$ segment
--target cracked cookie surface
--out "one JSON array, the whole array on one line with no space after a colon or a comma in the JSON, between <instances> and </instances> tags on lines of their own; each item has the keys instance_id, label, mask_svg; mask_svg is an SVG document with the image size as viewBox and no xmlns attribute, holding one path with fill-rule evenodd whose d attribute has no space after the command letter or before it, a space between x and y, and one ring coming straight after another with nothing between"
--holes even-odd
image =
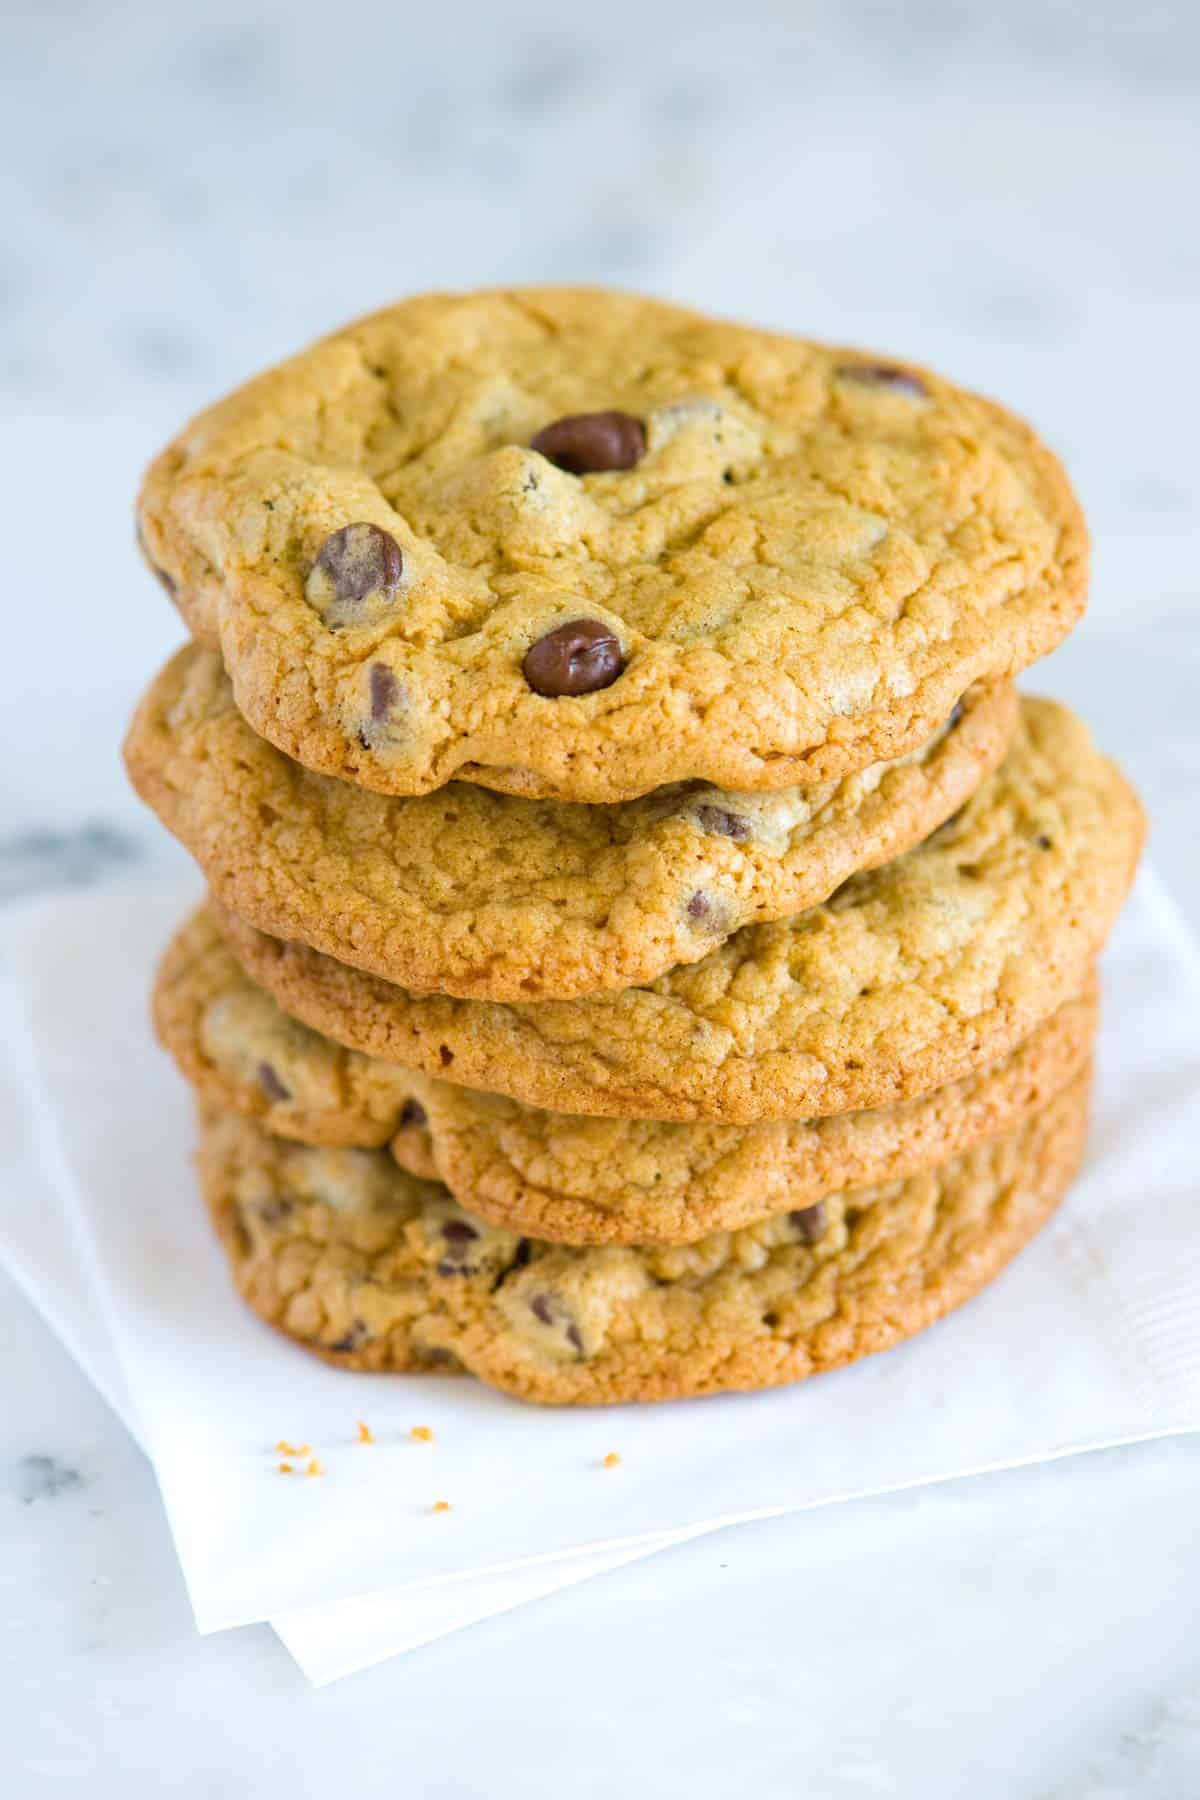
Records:
<instances>
[{"instance_id":1,"label":"cracked cookie surface","mask_svg":"<svg viewBox=\"0 0 1200 1800\"><path fill-rule=\"evenodd\" d=\"M923 1097L888 1108L813 1120L775 1121L753 1126L598 1119L546 1112L366 1059L287 1019L246 977L220 938L212 914L201 911L181 929L163 957L154 996L159 1038L206 1103L257 1118L274 1134L316 1144L375 1145L393 1137L393 1154L410 1173L443 1181L460 1205L492 1222L549 1240L580 1244L685 1242L762 1219L772 1212L813 1206L838 1189L895 1180L1001 1134L1044 1105L1073 1078L1089 1055L1096 1028L1097 988L1094 979L1002 1062Z\"/></svg>"},{"instance_id":2,"label":"cracked cookie surface","mask_svg":"<svg viewBox=\"0 0 1200 1800\"><path fill-rule=\"evenodd\" d=\"M247 972L292 1015L346 1045L431 1074L558 1112L736 1122L817 1116L889 1104L924 1093L1000 1059L1079 991L1128 891L1142 842L1143 819L1135 794L1071 711L1051 701L1025 700L1010 754L958 815L908 855L849 881L826 902L786 921L742 929L701 960L637 989L567 1001L505 1004L416 995L299 945L270 938L221 910L222 929Z\"/></svg>"},{"instance_id":3,"label":"cracked cookie surface","mask_svg":"<svg viewBox=\"0 0 1200 1800\"><path fill-rule=\"evenodd\" d=\"M907 851L963 804L1004 755L1016 720L1016 699L1010 684L971 689L941 732L912 756L825 784L755 795L687 785L608 807L520 799L456 781L424 797L387 797L309 772L254 734L238 712L219 656L192 645L175 656L147 693L129 734L126 758L137 790L199 861L216 895L242 918L277 937L292 938L405 987L484 999L566 998L648 982L675 966L696 961L743 924L792 914L825 899L849 875Z\"/></svg>"},{"instance_id":4,"label":"cracked cookie surface","mask_svg":"<svg viewBox=\"0 0 1200 1800\"><path fill-rule=\"evenodd\" d=\"M357 1369L400 1371L458 1367L513 1395L551 1404L601 1404L760 1388L798 1381L897 1344L966 1301L995 1276L1050 1216L1078 1166L1085 1139L1090 1078L1086 1071L1044 1109L1010 1134L904 1181L832 1195L820 1208L782 1213L754 1226L677 1247L580 1249L551 1245L488 1225L457 1207L444 1188L409 1177L381 1152L303 1148L273 1137L239 1115L202 1108L199 1166L204 1195L244 1300L266 1321L329 1361Z\"/></svg>"},{"instance_id":5,"label":"cracked cookie surface","mask_svg":"<svg viewBox=\"0 0 1200 1800\"><path fill-rule=\"evenodd\" d=\"M196 418L150 466L138 508L142 547L198 637L224 654L240 708L256 731L309 767L387 794L421 794L457 776L514 793L595 802L621 801L683 779L747 792L834 779L925 743L971 683L1010 676L1055 647L1084 609L1088 550L1082 514L1060 465L1028 426L998 406L915 366L728 323L627 293L547 288L419 296L354 324L267 373Z\"/></svg>"}]
</instances>

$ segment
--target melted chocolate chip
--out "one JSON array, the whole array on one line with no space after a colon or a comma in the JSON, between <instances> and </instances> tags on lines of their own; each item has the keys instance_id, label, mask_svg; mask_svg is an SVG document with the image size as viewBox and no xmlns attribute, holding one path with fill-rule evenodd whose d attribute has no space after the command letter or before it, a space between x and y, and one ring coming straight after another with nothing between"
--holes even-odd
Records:
<instances>
[{"instance_id":1,"label":"melted chocolate chip","mask_svg":"<svg viewBox=\"0 0 1200 1800\"><path fill-rule=\"evenodd\" d=\"M700 804L694 810L694 815L701 828L711 834L724 836L737 841L744 841L751 836L750 824L746 819L723 808L710 804Z\"/></svg>"},{"instance_id":2,"label":"melted chocolate chip","mask_svg":"<svg viewBox=\"0 0 1200 1800\"><path fill-rule=\"evenodd\" d=\"M446 1221L442 1228L442 1235L449 1243L462 1244L476 1240L479 1236L478 1230L468 1221L464 1219L451 1219Z\"/></svg>"},{"instance_id":3,"label":"melted chocolate chip","mask_svg":"<svg viewBox=\"0 0 1200 1800\"><path fill-rule=\"evenodd\" d=\"M697 889L688 899L685 910L688 920L699 929L719 933L727 933L733 926L729 907L725 900Z\"/></svg>"},{"instance_id":4,"label":"melted chocolate chip","mask_svg":"<svg viewBox=\"0 0 1200 1800\"><path fill-rule=\"evenodd\" d=\"M388 719L400 695L400 684L395 674L386 664L376 662L370 665L368 682L370 717L373 724L382 724Z\"/></svg>"},{"instance_id":5,"label":"melted chocolate chip","mask_svg":"<svg viewBox=\"0 0 1200 1800\"><path fill-rule=\"evenodd\" d=\"M291 1092L282 1081L274 1067L269 1061L264 1060L259 1063L257 1071L259 1083L268 1097L274 1102L287 1102L291 1097Z\"/></svg>"},{"instance_id":6,"label":"melted chocolate chip","mask_svg":"<svg viewBox=\"0 0 1200 1800\"><path fill-rule=\"evenodd\" d=\"M330 535L322 545L307 579L305 596L321 614L358 609L370 598L391 600L401 580L404 564L401 548L393 537L377 525L361 522L348 525Z\"/></svg>"},{"instance_id":7,"label":"melted chocolate chip","mask_svg":"<svg viewBox=\"0 0 1200 1800\"><path fill-rule=\"evenodd\" d=\"M481 1234L477 1227L464 1218L450 1218L441 1225L441 1234L447 1251L437 1266L437 1273L442 1276L476 1274L481 1265L473 1259L471 1247L480 1239Z\"/></svg>"},{"instance_id":8,"label":"melted chocolate chip","mask_svg":"<svg viewBox=\"0 0 1200 1800\"><path fill-rule=\"evenodd\" d=\"M762 1323L769 1329L773 1330L779 1325L779 1315L772 1311L764 1313Z\"/></svg>"},{"instance_id":9,"label":"melted chocolate chip","mask_svg":"<svg viewBox=\"0 0 1200 1800\"><path fill-rule=\"evenodd\" d=\"M355 1320L350 1330L338 1339L322 1347L330 1352L347 1353L356 1350L365 1340L368 1334L366 1324L360 1320Z\"/></svg>"},{"instance_id":10,"label":"melted chocolate chip","mask_svg":"<svg viewBox=\"0 0 1200 1800\"><path fill-rule=\"evenodd\" d=\"M531 1311L540 1322L552 1328L561 1327L568 1343L578 1352L583 1352L583 1341L579 1328L556 1296L544 1292L540 1292L533 1295L529 1302Z\"/></svg>"},{"instance_id":11,"label":"melted chocolate chip","mask_svg":"<svg viewBox=\"0 0 1200 1800\"><path fill-rule=\"evenodd\" d=\"M824 1232L826 1219L824 1203L819 1202L809 1207L789 1212L788 1217L789 1223L801 1242L808 1244L815 1242Z\"/></svg>"},{"instance_id":12,"label":"melted chocolate chip","mask_svg":"<svg viewBox=\"0 0 1200 1800\"><path fill-rule=\"evenodd\" d=\"M256 1209L259 1217L264 1224L271 1225L278 1224L291 1215L294 1209L294 1202L284 1196L272 1200L261 1202Z\"/></svg>"},{"instance_id":13,"label":"melted chocolate chip","mask_svg":"<svg viewBox=\"0 0 1200 1800\"><path fill-rule=\"evenodd\" d=\"M1052 847L1052 841L1050 837L1043 833L1039 833L1035 838L1035 843L1038 848L1044 851L1049 851Z\"/></svg>"},{"instance_id":14,"label":"melted chocolate chip","mask_svg":"<svg viewBox=\"0 0 1200 1800\"><path fill-rule=\"evenodd\" d=\"M575 475L632 468L640 461L646 446L645 428L638 418L620 411L601 411L561 417L544 428L531 440L531 447L560 469Z\"/></svg>"},{"instance_id":15,"label":"melted chocolate chip","mask_svg":"<svg viewBox=\"0 0 1200 1800\"><path fill-rule=\"evenodd\" d=\"M523 672L530 687L544 697L576 696L604 689L617 680L626 665L618 639L608 627L593 619L581 619L557 627L533 644L524 658Z\"/></svg>"},{"instance_id":16,"label":"melted chocolate chip","mask_svg":"<svg viewBox=\"0 0 1200 1800\"><path fill-rule=\"evenodd\" d=\"M919 376L897 365L878 363L860 363L840 366L836 371L840 379L859 385L877 388L908 397L923 398L927 396L928 390Z\"/></svg>"},{"instance_id":17,"label":"melted chocolate chip","mask_svg":"<svg viewBox=\"0 0 1200 1800\"><path fill-rule=\"evenodd\" d=\"M965 806L960 808L931 833L926 841L932 844L947 841L951 838L966 809Z\"/></svg>"},{"instance_id":18,"label":"melted chocolate chip","mask_svg":"<svg viewBox=\"0 0 1200 1800\"><path fill-rule=\"evenodd\" d=\"M417 1099L410 1098L404 1104L399 1115L398 1123L401 1127L408 1126L424 1126L427 1122L427 1111Z\"/></svg>"}]
</instances>

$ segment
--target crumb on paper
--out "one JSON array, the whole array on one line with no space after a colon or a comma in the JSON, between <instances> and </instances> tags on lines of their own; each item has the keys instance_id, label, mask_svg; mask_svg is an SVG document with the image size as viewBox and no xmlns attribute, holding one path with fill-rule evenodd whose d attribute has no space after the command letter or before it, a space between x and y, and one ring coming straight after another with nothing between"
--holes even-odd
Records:
<instances>
[{"instance_id":1,"label":"crumb on paper","mask_svg":"<svg viewBox=\"0 0 1200 1800\"><path fill-rule=\"evenodd\" d=\"M410 1437L413 1441L422 1442L434 1442L434 1433L431 1427L423 1425L411 1427Z\"/></svg>"},{"instance_id":2,"label":"crumb on paper","mask_svg":"<svg viewBox=\"0 0 1200 1800\"><path fill-rule=\"evenodd\" d=\"M281 1461L278 1465L277 1472L281 1474L285 1474L289 1475L294 1473L294 1466L291 1462L285 1461Z\"/></svg>"},{"instance_id":3,"label":"crumb on paper","mask_svg":"<svg viewBox=\"0 0 1200 1800\"><path fill-rule=\"evenodd\" d=\"M324 1476L326 1472L324 1466L318 1458L312 1457L306 1465L305 1474L310 1477Z\"/></svg>"},{"instance_id":4,"label":"crumb on paper","mask_svg":"<svg viewBox=\"0 0 1200 1800\"><path fill-rule=\"evenodd\" d=\"M621 1457L616 1451L610 1451L603 1458L602 1465L605 1469L617 1467L621 1462Z\"/></svg>"},{"instance_id":5,"label":"crumb on paper","mask_svg":"<svg viewBox=\"0 0 1200 1800\"><path fill-rule=\"evenodd\" d=\"M444 1500L438 1500L433 1505L431 1510L434 1514L447 1513L452 1510L451 1503Z\"/></svg>"},{"instance_id":6,"label":"crumb on paper","mask_svg":"<svg viewBox=\"0 0 1200 1800\"><path fill-rule=\"evenodd\" d=\"M311 1445L304 1443L297 1445L291 1443L281 1438L274 1447L281 1456L289 1458L297 1458L311 1455L312 1451Z\"/></svg>"},{"instance_id":7,"label":"crumb on paper","mask_svg":"<svg viewBox=\"0 0 1200 1800\"><path fill-rule=\"evenodd\" d=\"M374 1435L368 1425L360 1419L357 1423L357 1443L370 1445L376 1442Z\"/></svg>"}]
</instances>

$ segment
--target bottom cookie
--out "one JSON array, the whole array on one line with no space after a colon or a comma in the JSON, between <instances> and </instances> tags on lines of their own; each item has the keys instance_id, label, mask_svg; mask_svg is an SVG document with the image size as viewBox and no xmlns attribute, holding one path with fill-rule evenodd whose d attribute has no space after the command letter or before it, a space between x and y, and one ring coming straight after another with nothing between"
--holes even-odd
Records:
<instances>
[{"instance_id":1,"label":"bottom cookie","mask_svg":"<svg viewBox=\"0 0 1200 1800\"><path fill-rule=\"evenodd\" d=\"M1090 1069L1018 1129L904 1181L842 1192L814 1206L680 1247L570 1249L498 1229L462 1211L443 1186L407 1175L382 1151L308 1148L272 1137L246 1118L202 1105L199 1165L204 1194L242 1295L260 1317L327 1360L360 1370L410 1371L459 1368L514 1396L550 1404L604 1404L763 1388L797 1381L895 1345L964 1303L992 1279L1050 1216L1078 1167L1086 1136Z\"/></svg>"}]
</instances>

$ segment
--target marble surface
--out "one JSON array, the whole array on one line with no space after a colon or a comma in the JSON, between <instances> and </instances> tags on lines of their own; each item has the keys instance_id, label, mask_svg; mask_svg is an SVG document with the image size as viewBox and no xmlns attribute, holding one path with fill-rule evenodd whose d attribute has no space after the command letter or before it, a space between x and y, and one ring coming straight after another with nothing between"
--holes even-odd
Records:
<instances>
[{"instance_id":1,"label":"marble surface","mask_svg":"<svg viewBox=\"0 0 1200 1800\"><path fill-rule=\"evenodd\" d=\"M180 633L131 549L130 504L140 465L191 408L326 325L417 286L524 278L616 280L730 312L926 358L1028 410L1068 458L1096 527L1095 601L1085 627L1036 679L1081 706L1150 798L1155 859L1200 927L1200 836L1195 832L1200 542L1194 427L1200 395L1200 254L1191 221L1200 148L1200 16L1187 5L814 5L508 6L212 3L201 9L49 1L0 9L0 403L7 686L0 716L0 900L174 855L124 789L115 748L136 692ZM1200 1792L1200 1441L1176 1440L724 1534L606 1578L314 1695L266 1629L196 1638L146 1464L37 1318L0 1278L0 1791L27 1800L83 1795L263 1798L403 1786L427 1800L485 1792L777 1797L887 1795L903 1800L1186 1800Z\"/></svg>"}]
</instances>

